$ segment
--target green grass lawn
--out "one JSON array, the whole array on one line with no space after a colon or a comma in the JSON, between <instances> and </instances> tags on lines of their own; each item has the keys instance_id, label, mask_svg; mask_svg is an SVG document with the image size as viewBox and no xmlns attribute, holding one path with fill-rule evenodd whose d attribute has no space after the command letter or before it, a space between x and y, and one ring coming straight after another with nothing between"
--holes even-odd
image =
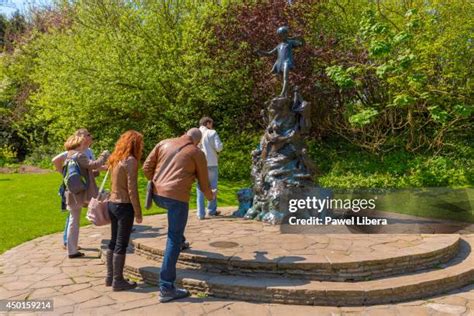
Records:
<instances>
[{"instance_id":1,"label":"green grass lawn","mask_svg":"<svg viewBox=\"0 0 474 316\"><path fill-rule=\"evenodd\" d=\"M56 192L61 181L61 175L54 173L47 174L0 174L0 254L13 247L26 241L45 235L63 230L67 212L60 212L60 199ZM451 190L431 188L420 190L405 190L395 191L379 198L377 203L378 209L382 210L431 218L448 219L474 223L474 214L471 206L474 199L474 189ZM250 186L249 182L219 181L218 205L223 206L230 206L237 205L236 191L241 188ZM378 193L368 192L362 195L336 194L334 198L373 198ZM140 195L143 202L145 194L146 180L142 174L139 178ZM163 213L163 210L154 206L149 210L144 210L145 215ZM193 187L190 204L191 209L196 209L196 201L195 188ZM83 208L81 225L89 224L85 218L86 210ZM96 181L100 184L100 178Z\"/></svg>"},{"instance_id":2,"label":"green grass lawn","mask_svg":"<svg viewBox=\"0 0 474 316\"><path fill-rule=\"evenodd\" d=\"M60 199L57 193L61 179L61 175L57 173L50 173L46 174L0 174L0 254L11 248L24 242L45 235L61 231L64 229L65 220L68 213L60 211ZM221 181L219 185L218 205L223 206L237 205L236 191L250 183ZM145 194L146 180L142 175L139 179L140 189L140 195L143 203ZM154 206L149 210L144 210L144 215L163 213L163 210ZM196 207L195 187L193 189L190 205L191 210ZM85 215L87 210L83 209L81 225L89 225Z\"/></svg>"}]
</instances>

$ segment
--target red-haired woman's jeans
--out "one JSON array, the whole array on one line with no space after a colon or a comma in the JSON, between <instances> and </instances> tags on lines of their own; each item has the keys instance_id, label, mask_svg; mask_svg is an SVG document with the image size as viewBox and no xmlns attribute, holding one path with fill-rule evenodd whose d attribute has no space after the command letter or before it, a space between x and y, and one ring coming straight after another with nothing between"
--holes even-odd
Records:
<instances>
[{"instance_id":1,"label":"red-haired woman's jeans","mask_svg":"<svg viewBox=\"0 0 474 316\"><path fill-rule=\"evenodd\" d=\"M130 237L132 231L134 220L134 212L133 207L131 203L118 203L108 202L108 208L109 214L111 221L111 239L107 248L117 254L125 254L129 243Z\"/></svg>"}]
</instances>

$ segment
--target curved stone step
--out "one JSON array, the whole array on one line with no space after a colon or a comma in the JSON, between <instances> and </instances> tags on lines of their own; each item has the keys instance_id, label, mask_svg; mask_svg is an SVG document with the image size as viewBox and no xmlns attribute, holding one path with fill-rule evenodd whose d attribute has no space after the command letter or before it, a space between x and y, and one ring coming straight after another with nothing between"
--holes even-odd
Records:
<instances>
[{"instance_id":1,"label":"curved stone step","mask_svg":"<svg viewBox=\"0 0 474 316\"><path fill-rule=\"evenodd\" d=\"M194 269L209 272L244 276L258 273L262 276L273 277L285 277L323 281L364 281L432 268L449 261L457 255L459 248L459 235L425 235L423 241L417 244L391 251L365 252L348 255L341 255L338 251L321 253L315 249L313 254L299 254L298 250L293 251L298 255L272 256L271 250L264 253L258 249L274 249L263 244L259 244L255 247L247 246L243 249L248 253L241 253L226 249L213 252L209 251L209 246L201 243L197 245L191 244L192 248L180 254L178 267L185 269ZM135 253L147 259L161 261L164 252L165 240L138 238L131 241ZM387 238L386 243L409 243L409 238L418 238L419 236L397 235L388 237L383 235L377 238ZM377 239L373 237L356 236L350 236L351 239L360 239L356 242L365 242L364 238ZM274 238L278 240L295 236L275 234ZM350 235L333 236L340 238L349 238ZM232 244L224 241L223 245Z\"/></svg>"},{"instance_id":2,"label":"curved stone step","mask_svg":"<svg viewBox=\"0 0 474 316\"><path fill-rule=\"evenodd\" d=\"M212 296L252 301L293 304L322 305L338 306L384 304L424 298L459 288L473 282L474 278L474 254L470 251L474 243L474 236L464 236L460 244L459 253L446 265L440 265L438 268L417 273L391 277L377 280L354 282L334 282L307 280L303 279L273 278L262 276L257 273L251 276L224 275L197 270L178 270L178 278L177 283L185 287L194 293L205 293ZM159 263L132 253L127 255L126 268L126 273L130 276L152 284L156 284L159 276Z\"/></svg>"}]
</instances>

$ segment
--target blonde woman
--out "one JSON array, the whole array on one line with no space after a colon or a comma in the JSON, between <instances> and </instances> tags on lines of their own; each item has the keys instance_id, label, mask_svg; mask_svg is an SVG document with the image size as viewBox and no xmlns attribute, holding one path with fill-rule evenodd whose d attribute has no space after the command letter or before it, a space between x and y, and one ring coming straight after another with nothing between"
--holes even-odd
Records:
<instances>
[{"instance_id":1,"label":"blonde woman","mask_svg":"<svg viewBox=\"0 0 474 316\"><path fill-rule=\"evenodd\" d=\"M95 160L95 157L93 152L90 148L93 142L93 138L89 131L84 128L82 128L77 130L74 134L75 135L80 136L84 136L87 143L87 147L85 151L84 152L89 159L91 160ZM60 173L62 173L63 169L64 163L67 157L67 151L64 151L57 155L52 159L52 162L56 170Z\"/></svg>"},{"instance_id":2,"label":"blonde woman","mask_svg":"<svg viewBox=\"0 0 474 316\"><path fill-rule=\"evenodd\" d=\"M87 144L87 148L84 152L89 159L90 160L95 160L95 157L90 147L92 146L93 140L92 136L87 129L81 128L74 133L74 135L83 136L85 137ZM67 157L67 150L53 157L52 162L55 168L59 173L63 174L64 163ZM69 223L69 214L67 215L63 235L63 249L67 249L67 234ZM62 211L66 211L65 201L64 200L61 191L60 192L61 198L63 199L62 204ZM94 175L98 175L98 172L94 172ZM78 247L78 251L82 248Z\"/></svg>"},{"instance_id":3,"label":"blonde woman","mask_svg":"<svg viewBox=\"0 0 474 316\"><path fill-rule=\"evenodd\" d=\"M67 150L67 154L65 164L67 164L71 159L75 159L80 168L80 174L85 180L87 186L85 190L75 194L66 189L65 195L66 201L66 208L70 213L67 237L67 250L69 258L76 258L84 256L84 254L78 251L79 226L82 207L86 207L91 198L97 196L98 190L94 177L93 171L101 168L107 160L109 155L108 151L104 151L97 160L92 160L88 158L85 152L89 145L86 136L82 134L78 135L74 135L68 138L65 144L65 149Z\"/></svg>"}]
</instances>

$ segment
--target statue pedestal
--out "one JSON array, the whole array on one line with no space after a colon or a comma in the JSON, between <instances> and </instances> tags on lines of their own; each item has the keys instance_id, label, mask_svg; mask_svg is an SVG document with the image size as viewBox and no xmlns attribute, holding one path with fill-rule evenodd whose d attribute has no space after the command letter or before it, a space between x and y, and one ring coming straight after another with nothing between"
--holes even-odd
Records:
<instances>
[{"instance_id":1,"label":"statue pedestal","mask_svg":"<svg viewBox=\"0 0 474 316\"><path fill-rule=\"evenodd\" d=\"M286 233L281 229L287 225L271 226L254 221L230 218L233 208L219 208L223 215L207 220L198 220L193 211L189 213L185 235L191 244L191 248L181 252L177 261L177 275L176 284L189 290L194 294L206 294L217 298L251 301L265 303L316 305L346 306L384 304L413 299L421 299L472 284L474 280L474 254L469 250L474 248L474 239L473 235L445 234L393 234L391 227L384 227L380 235L352 234L352 228L343 225L318 227L308 226L306 233ZM125 276L157 286L167 242L168 221L166 215L147 216L146 225L136 225L136 230L131 237L131 245L124 270ZM96 241L103 239L102 259L108 248L109 228L85 227L82 233ZM392 214L394 227L404 227L409 219L406 215ZM446 267L440 271L440 264Z\"/></svg>"},{"instance_id":2,"label":"statue pedestal","mask_svg":"<svg viewBox=\"0 0 474 316\"><path fill-rule=\"evenodd\" d=\"M283 223L288 211L288 200L296 198L304 198L313 194L309 194L316 189L313 181L314 173L314 167L308 156L303 137L308 131L310 126L309 115L309 104L304 101L296 89L293 99L285 97L276 97L266 103L266 107L268 118L268 125L257 149L252 152L253 162L252 168L253 190L254 195L252 205L245 215L245 219L257 219L274 225Z\"/></svg>"}]
</instances>

